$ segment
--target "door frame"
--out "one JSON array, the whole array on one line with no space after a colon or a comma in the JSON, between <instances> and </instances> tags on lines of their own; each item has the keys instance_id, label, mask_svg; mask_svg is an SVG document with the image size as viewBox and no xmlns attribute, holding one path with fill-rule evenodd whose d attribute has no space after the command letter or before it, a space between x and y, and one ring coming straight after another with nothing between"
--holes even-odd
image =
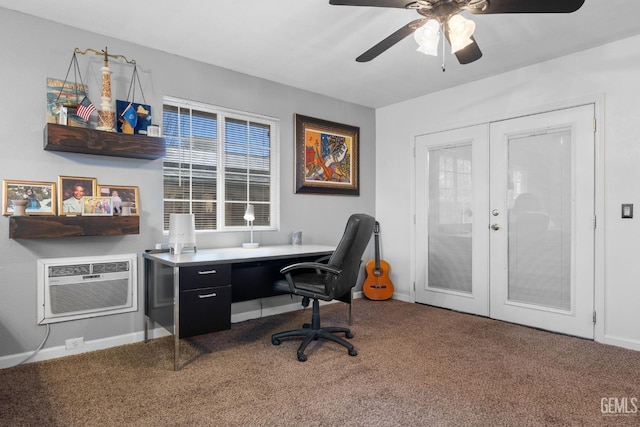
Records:
<instances>
[{"instance_id":1,"label":"door frame","mask_svg":"<svg viewBox=\"0 0 640 427\"><path fill-rule=\"evenodd\" d=\"M427 127L423 130L411 133L410 140L412 145L410 164L411 182L410 180L411 200L410 282L410 301L415 303L416 270L417 266L416 251L416 215L417 209L416 202L416 139L421 136L504 120L508 120L520 117L593 104L595 117L594 130L594 157L595 191L594 198L596 222L594 237L594 310L596 314L596 322L594 326L594 342L605 342L605 238L605 185L604 180L605 172L604 127L604 113L605 97L604 92L579 98L542 106L526 108L508 115L499 115L491 114L473 121L454 123L438 127Z\"/></svg>"}]
</instances>

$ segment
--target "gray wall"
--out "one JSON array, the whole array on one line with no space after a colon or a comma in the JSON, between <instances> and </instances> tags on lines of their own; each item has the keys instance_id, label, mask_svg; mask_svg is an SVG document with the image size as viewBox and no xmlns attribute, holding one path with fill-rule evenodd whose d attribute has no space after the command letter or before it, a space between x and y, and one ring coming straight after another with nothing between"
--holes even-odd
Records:
<instances>
[{"instance_id":1,"label":"gray wall","mask_svg":"<svg viewBox=\"0 0 640 427\"><path fill-rule=\"evenodd\" d=\"M154 161L43 151L46 103L46 81L47 77L64 78L74 49L103 49L106 45L110 53L123 55L137 61L146 100L152 107L156 124L161 121L162 96L168 95L274 117L280 119L281 231L256 233L256 239L263 244L286 243L291 230L303 230L303 243L335 244L341 235L347 217L354 212L374 213L375 131L375 112L371 109L157 51L6 10L0 8L0 50L3 54L0 76L3 101L0 105L0 174L2 179L56 182L59 175L94 177L102 184L139 186L141 209L140 235L130 236L84 237L48 239L8 239L9 219L5 218L0 228L0 357L20 354L36 348L44 335L44 328L36 325L36 260L40 258L137 253L167 239L162 233L162 160ZM293 118L295 113L307 115L360 127L360 197L294 194ZM65 339L82 336L87 341L138 333L143 329L142 293L139 292L139 310L134 313L54 324L45 348L64 346ZM247 233L214 233L197 237L199 248L237 246L247 239ZM131 69L113 60L111 64L115 99L126 99ZM99 57L79 56L83 77L91 92L98 91L99 77L93 73L102 65ZM373 257L371 245L365 259ZM99 105L99 97L93 96L93 103Z\"/></svg>"}]
</instances>

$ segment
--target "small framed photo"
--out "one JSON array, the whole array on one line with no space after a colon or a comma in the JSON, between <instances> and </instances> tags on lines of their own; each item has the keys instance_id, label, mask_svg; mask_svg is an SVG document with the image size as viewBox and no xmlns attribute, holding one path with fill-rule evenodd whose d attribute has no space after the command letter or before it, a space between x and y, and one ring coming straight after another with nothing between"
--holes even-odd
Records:
<instances>
[{"instance_id":1,"label":"small framed photo","mask_svg":"<svg viewBox=\"0 0 640 427\"><path fill-rule=\"evenodd\" d=\"M90 197L96 195L97 186L97 182L96 178L65 176L59 176L58 181L58 186L59 192L58 197L59 215L82 215L84 206L82 198L86 196Z\"/></svg>"},{"instance_id":2,"label":"small framed photo","mask_svg":"<svg viewBox=\"0 0 640 427\"><path fill-rule=\"evenodd\" d=\"M26 200L25 212L29 215L56 215L56 183L52 182L26 181L12 180L3 180L3 189L2 214L6 216L14 214L14 201L19 200Z\"/></svg>"},{"instance_id":3,"label":"small framed photo","mask_svg":"<svg viewBox=\"0 0 640 427\"><path fill-rule=\"evenodd\" d=\"M112 197L90 196L84 196L82 199L83 206L82 215L85 216L113 216Z\"/></svg>"},{"instance_id":4,"label":"small framed photo","mask_svg":"<svg viewBox=\"0 0 640 427\"><path fill-rule=\"evenodd\" d=\"M112 197L113 215L122 215L122 202L130 202L130 215L138 216L140 207L139 200L139 191L138 186L99 185L97 194L102 197Z\"/></svg>"},{"instance_id":5,"label":"small framed photo","mask_svg":"<svg viewBox=\"0 0 640 427\"><path fill-rule=\"evenodd\" d=\"M160 127L159 125L151 124L147 126L147 136L154 137L160 137L161 135Z\"/></svg>"}]
</instances>

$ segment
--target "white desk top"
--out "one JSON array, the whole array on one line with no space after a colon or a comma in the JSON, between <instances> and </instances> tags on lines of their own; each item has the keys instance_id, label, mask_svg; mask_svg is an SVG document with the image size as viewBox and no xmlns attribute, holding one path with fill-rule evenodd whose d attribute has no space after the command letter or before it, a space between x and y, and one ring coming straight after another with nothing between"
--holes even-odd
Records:
<instances>
[{"instance_id":1,"label":"white desk top","mask_svg":"<svg viewBox=\"0 0 640 427\"><path fill-rule=\"evenodd\" d=\"M321 256L329 254L335 250L335 246L315 245L295 245L288 244L284 245L278 245L262 246L252 249L247 249L240 247L208 249L198 249L197 252L189 252L177 255L170 253L144 253L143 256L151 260L175 267L208 264L215 264L243 262L262 260L271 260L301 256Z\"/></svg>"}]
</instances>

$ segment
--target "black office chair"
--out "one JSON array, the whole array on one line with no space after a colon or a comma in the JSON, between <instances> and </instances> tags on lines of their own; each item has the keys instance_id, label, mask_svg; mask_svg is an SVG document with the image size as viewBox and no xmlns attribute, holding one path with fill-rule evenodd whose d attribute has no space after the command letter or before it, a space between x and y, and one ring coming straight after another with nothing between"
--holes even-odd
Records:
<instances>
[{"instance_id":1,"label":"black office chair","mask_svg":"<svg viewBox=\"0 0 640 427\"><path fill-rule=\"evenodd\" d=\"M373 232L375 221L374 217L364 214L352 214L348 221L343 236L334 252L326 264L315 262L308 262L298 263L282 268L281 273L285 275L285 279L277 281L274 285L274 291L303 296L302 303L305 307L309 305L309 299L313 300L311 324L305 324L302 329L287 331L274 334L271 339L273 345L279 345L282 338L293 337L305 337L297 351L297 357L302 363L308 359L304 352L311 341L321 338L333 341L346 347L349 355L356 356L357 352L352 344L334 334L339 333L344 333L346 338L354 338L349 328L339 327L320 328L319 300L329 301L336 299L350 302L351 290L356 284L361 264L361 258Z\"/></svg>"}]
</instances>

